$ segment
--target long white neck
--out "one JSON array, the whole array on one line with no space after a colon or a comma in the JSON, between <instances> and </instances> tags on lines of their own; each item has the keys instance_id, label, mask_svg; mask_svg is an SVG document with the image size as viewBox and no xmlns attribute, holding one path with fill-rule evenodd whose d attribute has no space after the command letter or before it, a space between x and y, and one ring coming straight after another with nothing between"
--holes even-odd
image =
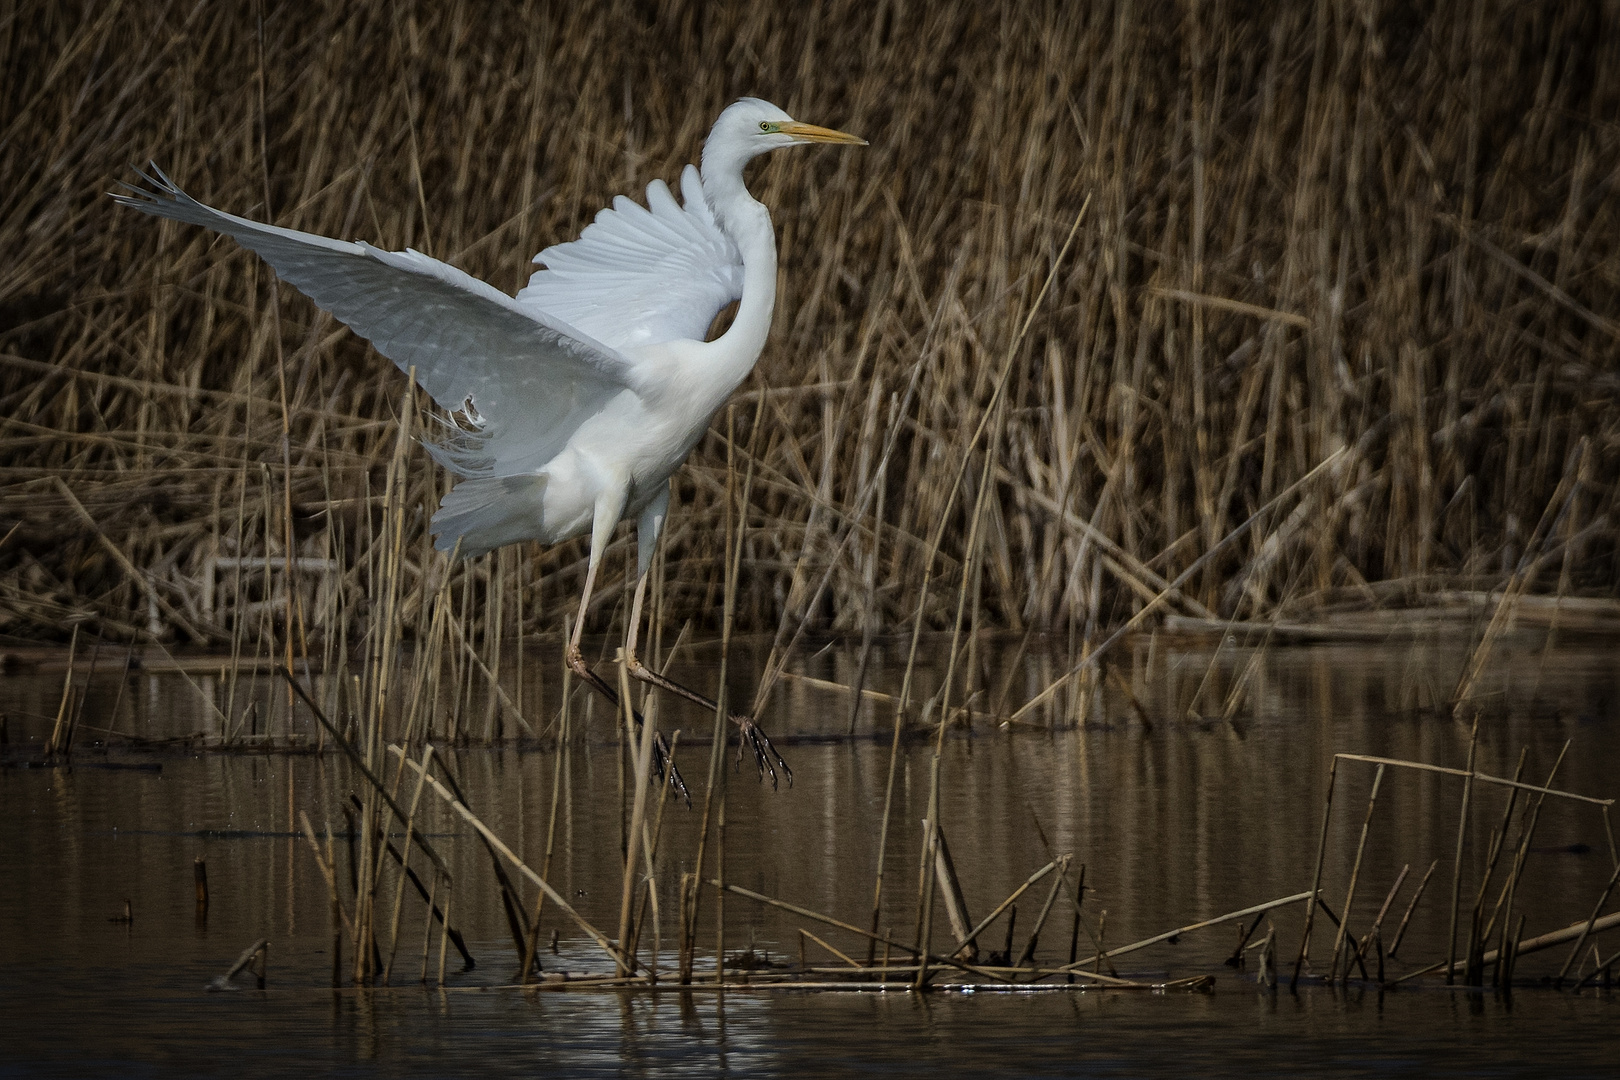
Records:
<instances>
[{"instance_id":1,"label":"long white neck","mask_svg":"<svg viewBox=\"0 0 1620 1080\"><path fill-rule=\"evenodd\" d=\"M775 237L768 210L747 192L740 168L705 170L703 181L704 191L721 229L738 245L744 269L742 294L737 314L727 331L710 344L716 365L723 365L734 377L733 386L741 382L752 369L765 344L771 324L777 284Z\"/></svg>"}]
</instances>

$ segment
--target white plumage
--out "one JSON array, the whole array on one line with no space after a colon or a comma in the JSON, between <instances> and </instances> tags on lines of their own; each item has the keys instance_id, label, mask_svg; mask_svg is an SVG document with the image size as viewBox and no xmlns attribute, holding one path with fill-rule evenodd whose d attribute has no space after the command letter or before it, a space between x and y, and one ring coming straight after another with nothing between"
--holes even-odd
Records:
<instances>
[{"instance_id":1,"label":"white plumage","mask_svg":"<svg viewBox=\"0 0 1620 1080\"><path fill-rule=\"evenodd\" d=\"M863 144L857 137L794 121L774 104L746 97L724 110L705 143L701 167L683 170L680 203L662 180L647 186L647 207L618 196L576 240L548 247L534 261L545 264L513 298L456 268L413 250L394 252L263 224L212 209L188 196L154 165L144 187L114 197L126 207L223 232L263 257L277 273L407 371L455 421L430 452L461 478L432 519L438 549L474 555L529 538L551 543L591 532L591 562L567 661L602 691L612 693L583 665L577 642L602 551L619 519L638 518L638 585L626 652L636 675L713 707L711 702L642 668L633 655L647 567L667 510L668 479L757 360L769 329L776 281L775 239L768 212L745 190L741 169L750 158L779 147L811 142ZM733 300L742 301L730 329L711 343L702 340L718 311ZM752 738L764 739L746 718L737 718Z\"/></svg>"}]
</instances>

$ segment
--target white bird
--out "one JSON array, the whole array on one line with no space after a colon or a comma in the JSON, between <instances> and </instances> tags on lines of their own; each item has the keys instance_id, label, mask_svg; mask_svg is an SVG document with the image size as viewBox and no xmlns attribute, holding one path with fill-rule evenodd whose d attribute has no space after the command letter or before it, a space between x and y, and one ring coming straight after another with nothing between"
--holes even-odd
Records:
<instances>
[{"instance_id":1,"label":"white bird","mask_svg":"<svg viewBox=\"0 0 1620 1080\"><path fill-rule=\"evenodd\" d=\"M472 556L528 539L551 544L590 532L590 554L580 608L566 652L567 665L610 699L618 697L584 662L579 642L602 554L621 518L637 520L637 581L625 651L630 674L713 709L716 703L647 669L635 653L650 560L669 507L669 479L706 430L714 414L752 369L766 342L776 293L776 246L769 211L746 190L742 168L752 158L778 148L809 143L866 144L857 136L795 121L778 106L745 97L723 110L703 146L701 171L688 164L681 175L681 204L661 179L648 184L646 209L622 195L574 240L541 250L533 261L544 266L515 297L415 250L396 252L249 221L197 203L152 164L148 185L113 197L126 207L223 232L262 257L285 279L415 377L454 421L431 454L460 479L431 519L438 549ZM776 777L766 753L792 774L750 717L733 716L764 771ZM704 339L715 315L733 300L740 302L731 326L713 342Z\"/></svg>"}]
</instances>

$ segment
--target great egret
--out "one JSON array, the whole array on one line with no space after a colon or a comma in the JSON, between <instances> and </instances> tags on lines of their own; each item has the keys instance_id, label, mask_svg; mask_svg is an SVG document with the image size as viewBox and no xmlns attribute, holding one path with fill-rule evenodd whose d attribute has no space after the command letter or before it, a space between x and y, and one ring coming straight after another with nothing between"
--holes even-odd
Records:
<instances>
[{"instance_id":1,"label":"great egret","mask_svg":"<svg viewBox=\"0 0 1620 1080\"><path fill-rule=\"evenodd\" d=\"M142 177L150 185L113 198L143 212L217 230L260 255L284 278L406 371L414 366L419 383L456 422L430 453L460 479L431 519L438 549L472 556L528 539L552 544L590 532L589 567L565 661L582 678L615 702L618 696L582 659L580 638L602 554L617 524L628 514L637 520L638 576L624 654L631 675L715 710L717 704L643 666L635 654L648 568L669 504L669 479L758 359L768 334L777 287L775 238L768 210L746 191L742 168L752 158L778 148L809 143L866 144L857 136L795 121L779 107L746 97L723 110L703 146L701 171L688 164L681 175L681 205L660 179L648 184L646 208L621 195L572 241L546 248L533 261L545 265L514 298L420 251L395 252L263 224L214 210L188 196L154 165ZM787 765L750 717L733 715L764 773ZM731 326L714 341L703 340L716 313L733 300L741 301Z\"/></svg>"}]
</instances>

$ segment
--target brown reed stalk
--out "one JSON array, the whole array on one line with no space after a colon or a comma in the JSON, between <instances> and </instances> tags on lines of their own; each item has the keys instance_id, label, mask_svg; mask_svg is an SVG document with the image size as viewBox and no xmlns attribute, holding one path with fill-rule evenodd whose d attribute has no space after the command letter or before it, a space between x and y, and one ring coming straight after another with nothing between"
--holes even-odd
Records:
<instances>
[{"instance_id":1,"label":"brown reed stalk","mask_svg":"<svg viewBox=\"0 0 1620 1080\"><path fill-rule=\"evenodd\" d=\"M1337 978L1339 958L1348 932L1348 923L1361 868L1362 860L1379 789L1384 775L1385 765L1379 765L1376 769L1349 883L1342 911L1342 917L1335 940L1334 950L1328 978L1330 983ZM1345 966L1345 979L1349 974L1349 962Z\"/></svg>"},{"instance_id":2,"label":"brown reed stalk","mask_svg":"<svg viewBox=\"0 0 1620 1080\"><path fill-rule=\"evenodd\" d=\"M1188 925L1097 954L1056 970L1054 973L1063 973L1071 969L1078 970L1085 965L1096 963L1105 958L1110 959L1176 938L1183 934L1237 920L1303 901L1309 902L1313 896L1313 892L1301 892ZM1316 906L1326 912L1326 905L1318 900Z\"/></svg>"},{"instance_id":3,"label":"brown reed stalk","mask_svg":"<svg viewBox=\"0 0 1620 1080\"><path fill-rule=\"evenodd\" d=\"M1069 858L1063 855L1058 879L1054 881L1032 929L1027 942L1018 958L1011 963L1014 968L1021 968L1033 960L1040 933L1063 885ZM1078 908L1076 914L1078 919Z\"/></svg>"},{"instance_id":4,"label":"brown reed stalk","mask_svg":"<svg viewBox=\"0 0 1620 1080\"><path fill-rule=\"evenodd\" d=\"M633 974L634 959L629 950L632 907L639 851L642 835L651 764L653 725L650 718L641 725L639 744L635 747L634 797L622 877L618 936L620 977ZM619 661L619 686L623 728L627 737L634 734L634 718L626 664L622 654Z\"/></svg>"},{"instance_id":5,"label":"brown reed stalk","mask_svg":"<svg viewBox=\"0 0 1620 1080\"><path fill-rule=\"evenodd\" d=\"M388 984L399 942L399 925L406 875L404 871L409 865L409 857L415 832L415 818L431 759L432 749L431 745L424 748L416 785L405 821L405 835L401 860L401 871L396 886L394 902L390 922L390 948L388 960L383 972L383 986Z\"/></svg>"},{"instance_id":6,"label":"brown reed stalk","mask_svg":"<svg viewBox=\"0 0 1620 1080\"><path fill-rule=\"evenodd\" d=\"M650 833L644 821L642 848L645 867L645 879L641 891L641 900L633 925L630 947L627 951L631 961L635 960L645 922L646 910L650 904L653 923L653 943L646 972L648 980L653 983L658 982L658 962L661 951L661 916L657 894L657 881L655 865L669 791L674 786L675 764L681 732L678 728L671 736L666 762L666 770L659 786L658 804ZM654 722L656 704L654 700L644 722L650 727Z\"/></svg>"},{"instance_id":7,"label":"brown reed stalk","mask_svg":"<svg viewBox=\"0 0 1620 1080\"><path fill-rule=\"evenodd\" d=\"M931 757L926 836L923 844L917 907L916 945L913 951L918 958L918 967L913 988L920 991L928 984L928 952L931 947L933 908L937 875L934 871L940 837L939 815L940 805L939 794L943 735L946 725L943 714L938 724L939 735ZM963 941L960 947L964 948L971 942Z\"/></svg>"},{"instance_id":8,"label":"brown reed stalk","mask_svg":"<svg viewBox=\"0 0 1620 1080\"><path fill-rule=\"evenodd\" d=\"M1617 884L1620 884L1620 864L1617 864L1614 872L1594 905L1593 912L1554 981L1554 988L1560 988L1568 974L1571 967L1597 922L1601 911ZM1522 915L1521 924L1515 940L1522 936Z\"/></svg>"},{"instance_id":9,"label":"brown reed stalk","mask_svg":"<svg viewBox=\"0 0 1620 1080\"><path fill-rule=\"evenodd\" d=\"M567 915L619 965L621 961L620 953L611 941L586 920L544 879L525 864L437 778L428 774L426 783L443 800L521 874L545 892L555 905ZM390 745L388 751L415 769L417 764L408 760L402 747ZM447 900L446 911L446 926L448 922L449 909ZM441 970L444 961L441 953Z\"/></svg>"},{"instance_id":10,"label":"brown reed stalk","mask_svg":"<svg viewBox=\"0 0 1620 1080\"><path fill-rule=\"evenodd\" d=\"M1446 981L1448 985L1452 983L1456 957L1457 924L1459 912L1463 850L1469 819L1470 800L1474 778L1474 764L1477 747L1479 717L1476 712L1471 731L1462 795L1453 869L1451 907L1448 952L1446 964Z\"/></svg>"},{"instance_id":11,"label":"brown reed stalk","mask_svg":"<svg viewBox=\"0 0 1620 1080\"><path fill-rule=\"evenodd\" d=\"M730 892L764 904L868 938L873 937L869 932L853 925L815 911L732 884L710 879L708 884L720 891ZM878 939L888 948L895 948L919 958L918 971L923 972L928 964L943 967L950 967L974 973L1002 983L1011 982L1010 978L991 969L965 962L953 957L932 954L922 955L913 947L885 936ZM894 970L885 962L885 970Z\"/></svg>"},{"instance_id":12,"label":"brown reed stalk","mask_svg":"<svg viewBox=\"0 0 1620 1080\"><path fill-rule=\"evenodd\" d=\"M1167 603L1220 618L1274 616L1296 583L1310 599L1359 583L1504 577L1502 620L1535 592L1605 598L1615 591L1620 417L1605 407L1620 301L1608 286L1620 194L1600 182L1620 161L1600 119L1613 113L1613 43L1591 6L1560 5L1511 34L1477 34L1470 4L1425 6L1396 35L1316 5L1187 12L1168 4L1033 7L1011 22L983 4L934 4L900 35L872 35L869 11L835 0L808 37L792 9L759 4L711 12L677 0L639 22L554 7L419 10L414 34L369 31L389 14L366 0L262 35L249 7L19 9L0 36L0 294L1 502L11 537L0 549L0 632L60 640L71 621L92 620L112 639L193 637L278 659L331 654L343 694L350 646L377 630L385 564L397 575L401 641L417 638L436 556L419 541L444 481L415 452L394 486L404 559L386 554L373 495L397 438L390 366L243 255L181 226L130 220L97 193L150 157L211 204L289 227L435 252L512 293L539 247L571 237L612 194L676 175L733 91L725 57L748 55L759 92L871 139L863 155L771 165L752 182L779 222L783 268L778 325L759 369L772 432L754 463L769 493L752 511L752 567L733 616L737 630L952 629L955 606L924 578L960 572L971 595L967 629L1051 630L1096 642L1161 590L1141 567L1172 580L1204 558ZM583 545L575 541L464 574L460 625L484 632L485 661L512 632L554 632L576 593ZM717 429L680 475L684 537L668 537L684 582L667 613L713 635L727 560L714 558L729 493ZM1050 266L1073 208L1089 194L1093 207L1005 386L980 526L995 542L966 543L972 515L947 513L953 475L1021 323L1038 268ZM891 521L871 517L861 459L867 406L913 366L920 393L891 417L895 451L881 485ZM1232 525L1342 446L1352 449L1335 481L1223 546ZM454 737L496 737L464 711L476 669L456 646L440 658ZM258 557L266 570L205 604L208 559ZM317 615L297 567L309 556L346 567ZM207 64L167 63L176 40L208 42ZM96 538L51 478L59 477L104 533ZM929 559L919 558L940 519L950 524ZM871 557L850 539L876 521ZM1089 677L1084 666L1036 708Z\"/></svg>"},{"instance_id":13,"label":"brown reed stalk","mask_svg":"<svg viewBox=\"0 0 1620 1080\"><path fill-rule=\"evenodd\" d=\"M1320 903L1321 879L1330 821L1338 754L1331 761L1325 792L1323 818L1312 884L1308 897L1305 922L1300 949L1293 971L1290 986L1297 986L1301 971L1307 957L1315 912Z\"/></svg>"},{"instance_id":14,"label":"brown reed stalk","mask_svg":"<svg viewBox=\"0 0 1620 1080\"><path fill-rule=\"evenodd\" d=\"M562 704L559 719L559 730L554 749L551 798L548 819L545 851L541 869L541 877L549 879L563 782L564 760L569 751L569 730L572 669L564 665L562 682ZM542 889L537 894L533 918L529 922L528 935L529 945L520 974L519 983L527 983L535 967L535 958L546 894Z\"/></svg>"},{"instance_id":15,"label":"brown reed stalk","mask_svg":"<svg viewBox=\"0 0 1620 1080\"><path fill-rule=\"evenodd\" d=\"M332 922L332 940L333 962L332 985L336 987L341 985L342 964L341 957L344 934L352 925L342 904L337 885L331 842L331 829L327 829L327 847L324 855L306 813L300 810L300 820L303 826L303 833L311 848L322 876L327 884Z\"/></svg>"},{"instance_id":16,"label":"brown reed stalk","mask_svg":"<svg viewBox=\"0 0 1620 1080\"><path fill-rule=\"evenodd\" d=\"M1364 959L1370 946L1377 940L1379 946L1378 957L1380 970L1384 959L1381 944L1381 927L1410 871L1410 864L1403 864L1403 868L1396 878L1368 931L1356 946L1356 956Z\"/></svg>"},{"instance_id":17,"label":"brown reed stalk","mask_svg":"<svg viewBox=\"0 0 1620 1080\"><path fill-rule=\"evenodd\" d=\"M1434 859L1425 873L1407 906L1401 920L1394 938L1386 954L1391 958L1395 956L1413 913L1439 863L1439 859Z\"/></svg>"}]
</instances>

